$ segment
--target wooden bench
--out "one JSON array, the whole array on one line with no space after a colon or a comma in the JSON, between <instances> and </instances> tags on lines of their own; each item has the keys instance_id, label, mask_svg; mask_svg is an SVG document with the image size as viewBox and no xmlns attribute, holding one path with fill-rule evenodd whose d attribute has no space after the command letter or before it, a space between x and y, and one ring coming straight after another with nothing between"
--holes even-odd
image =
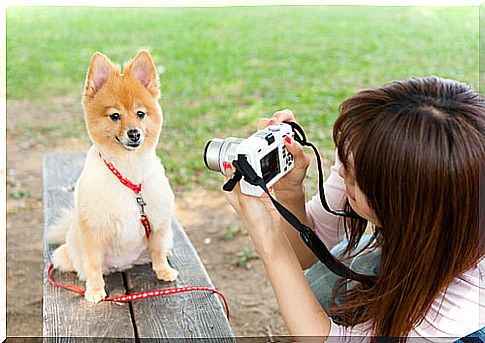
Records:
<instances>
[{"instance_id":1,"label":"wooden bench","mask_svg":"<svg viewBox=\"0 0 485 343\"><path fill-rule=\"evenodd\" d=\"M85 154L81 153L45 155L43 167L44 237L43 331L43 337L92 337L113 338L126 338L136 340L143 338L181 338L210 338L210 341L235 341L222 304L219 299L218 295L207 292L189 292L154 298L138 300L131 303L118 304L111 302L103 302L93 305L77 294L52 286L47 279L47 269L55 246L49 244L45 238L48 229L58 216L61 209L72 205L74 186L79 176L84 163ZM158 281L150 265L137 266L129 270L105 276L106 288L109 297L142 291L174 287L193 286L201 286L214 287L196 251L181 226L173 220L174 244L173 254L169 260L170 264L179 271L179 278L174 282ZM62 273L54 270L53 277L58 283L75 285L84 289L84 282L79 281L75 273Z\"/></svg>"}]
</instances>

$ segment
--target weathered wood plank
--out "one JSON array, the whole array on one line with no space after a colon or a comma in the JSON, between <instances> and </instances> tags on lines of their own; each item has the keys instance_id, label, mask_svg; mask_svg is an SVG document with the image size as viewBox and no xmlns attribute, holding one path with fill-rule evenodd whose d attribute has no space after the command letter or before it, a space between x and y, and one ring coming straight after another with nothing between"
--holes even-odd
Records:
<instances>
[{"instance_id":1,"label":"weathered wood plank","mask_svg":"<svg viewBox=\"0 0 485 343\"><path fill-rule=\"evenodd\" d=\"M130 313L129 304L119 305L107 302L94 305L90 304L77 294L51 286L47 279L47 268L50 263L50 256L55 247L47 242L46 238L48 228L53 224L62 208L72 206L74 186L84 163L85 154L59 154L47 155L44 159L43 173L44 203L44 263L45 261L43 312L43 337L53 337L47 341L57 342L80 341L78 337L96 337L131 338L135 337ZM124 294L126 290L120 272L105 277L108 295L114 295ZM56 281L63 284L72 284L85 288L84 283L79 281L75 273L61 273L54 271L53 276Z\"/></svg>"},{"instance_id":2,"label":"weathered wood plank","mask_svg":"<svg viewBox=\"0 0 485 343\"><path fill-rule=\"evenodd\" d=\"M218 295L206 292L189 292L133 302L133 313L139 338L147 338L165 337L172 338L209 338L213 341L235 341L232 331L226 318L225 311ZM174 287L193 286L201 286L214 287L193 246L185 233L175 219L172 225L174 232L174 246L173 253L169 260L170 264L179 271L179 277L174 283L158 281L150 265L142 266L135 271L126 271L128 289L133 292Z\"/></svg>"}]
</instances>

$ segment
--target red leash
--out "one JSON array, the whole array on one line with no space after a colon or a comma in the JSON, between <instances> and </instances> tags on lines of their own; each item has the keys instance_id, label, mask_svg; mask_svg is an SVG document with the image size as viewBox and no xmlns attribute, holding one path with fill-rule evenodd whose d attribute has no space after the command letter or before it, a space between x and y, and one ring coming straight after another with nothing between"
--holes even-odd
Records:
<instances>
[{"instance_id":1,"label":"red leash","mask_svg":"<svg viewBox=\"0 0 485 343\"><path fill-rule=\"evenodd\" d=\"M227 319L230 320L230 316L228 304L223 294L219 291L215 289L209 287L201 286L188 286L182 287L168 288L164 289L141 292L113 297L104 298L102 301L109 301L122 303L148 298L163 296L180 293L195 291L205 291L217 294L222 298L225 307ZM49 281L53 286L69 290L82 296L84 296L85 291L79 287L72 285L63 285L58 283L54 281L51 275L51 272L53 268L53 264L51 263L48 268L47 275Z\"/></svg>"}]
</instances>

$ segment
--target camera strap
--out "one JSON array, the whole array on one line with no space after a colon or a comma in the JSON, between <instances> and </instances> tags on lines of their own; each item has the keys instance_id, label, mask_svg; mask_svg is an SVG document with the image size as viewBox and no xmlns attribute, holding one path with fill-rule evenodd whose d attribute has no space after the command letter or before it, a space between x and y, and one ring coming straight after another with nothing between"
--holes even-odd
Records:
<instances>
[{"instance_id":1,"label":"camera strap","mask_svg":"<svg viewBox=\"0 0 485 343\"><path fill-rule=\"evenodd\" d=\"M228 192L232 191L238 182L244 177L244 180L253 185L261 187L271 200L277 210L285 220L299 232L301 238L310 249L325 266L335 274L341 277L357 281L369 285L373 284L373 277L357 273L335 258L313 230L304 224L292 213L275 199L270 193L263 178L257 175L253 168L247 160L246 155L240 154L233 163L235 171L231 179L223 185L223 190ZM295 134L294 139L303 146L308 146L312 148L316 156L319 179L319 189L320 199L325 210L335 215L353 218L359 218L356 214L339 210L333 210L329 207L324 195L323 178L323 173L321 163L321 159L317 149L312 143L308 142L302 128L297 124L293 122L286 122L291 125Z\"/></svg>"}]
</instances>

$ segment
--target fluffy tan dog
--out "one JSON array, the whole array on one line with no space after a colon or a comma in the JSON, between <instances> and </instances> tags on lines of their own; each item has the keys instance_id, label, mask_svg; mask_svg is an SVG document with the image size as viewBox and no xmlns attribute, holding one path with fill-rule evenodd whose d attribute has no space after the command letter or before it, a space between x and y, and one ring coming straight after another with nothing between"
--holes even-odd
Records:
<instances>
[{"instance_id":1,"label":"fluffy tan dog","mask_svg":"<svg viewBox=\"0 0 485 343\"><path fill-rule=\"evenodd\" d=\"M162 112L158 102L159 96L159 80L155 65L148 51L142 49L133 60L124 65L124 74L120 74L120 67L113 65L107 57L100 53L93 54L87 74L83 98L86 126L93 145L88 152L84 167L74 190L74 209L64 211L58 222L50 231L51 242L65 242L53 254L54 267L64 271L76 271L80 279L86 281L85 299L95 304L106 297L103 275L112 271L126 269L136 264L147 263L150 259L158 279L172 281L177 278L178 272L169 266L167 256L172 246L171 219L174 206L174 197L162 165L155 152L162 125ZM142 184L142 195L146 204L143 208L151 226L151 232L148 236L141 222L142 209L133 190L125 186L106 164L112 164L123 178L135 184Z\"/></svg>"}]
</instances>

